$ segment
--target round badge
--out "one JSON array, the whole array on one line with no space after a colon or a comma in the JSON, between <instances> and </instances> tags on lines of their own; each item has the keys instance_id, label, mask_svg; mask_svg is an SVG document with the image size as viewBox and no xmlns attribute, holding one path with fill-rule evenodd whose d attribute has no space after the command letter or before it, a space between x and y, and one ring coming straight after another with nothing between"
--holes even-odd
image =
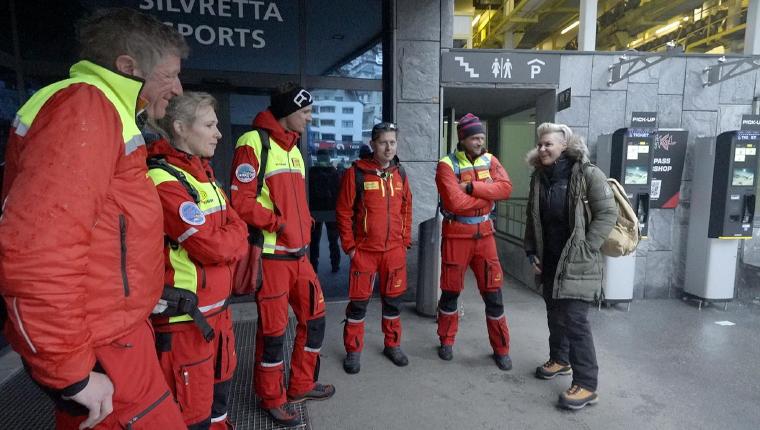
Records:
<instances>
[{"instance_id":1,"label":"round badge","mask_svg":"<svg viewBox=\"0 0 760 430\"><path fill-rule=\"evenodd\" d=\"M196 226L201 225L205 223L205 216L199 207L195 203L188 201L181 203L179 210L179 214L181 218L185 223Z\"/></svg>"},{"instance_id":2,"label":"round badge","mask_svg":"<svg viewBox=\"0 0 760 430\"><path fill-rule=\"evenodd\" d=\"M256 170L251 164L245 163L238 166L235 172L236 177L240 182L245 183L249 183L253 181L256 177Z\"/></svg>"}]
</instances>

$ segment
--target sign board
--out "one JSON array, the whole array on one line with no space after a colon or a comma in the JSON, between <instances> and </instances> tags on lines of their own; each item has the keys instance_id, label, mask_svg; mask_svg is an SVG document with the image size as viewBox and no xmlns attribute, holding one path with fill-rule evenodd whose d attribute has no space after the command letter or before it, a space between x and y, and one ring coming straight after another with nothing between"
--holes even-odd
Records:
<instances>
[{"instance_id":1,"label":"sign board","mask_svg":"<svg viewBox=\"0 0 760 430\"><path fill-rule=\"evenodd\" d=\"M570 107L571 105L571 88L566 88L568 89L564 90L557 95L557 112L561 111Z\"/></svg>"},{"instance_id":2,"label":"sign board","mask_svg":"<svg viewBox=\"0 0 760 430\"><path fill-rule=\"evenodd\" d=\"M740 128L741 130L756 131L760 131L760 115L742 115L742 119Z\"/></svg>"},{"instance_id":3,"label":"sign board","mask_svg":"<svg viewBox=\"0 0 760 430\"><path fill-rule=\"evenodd\" d=\"M299 24L297 0L260 1L245 0L83 0L83 4L90 9L106 7L127 7L149 14L174 27L184 36L191 50L191 55L183 63L183 67L207 70L221 70L266 73L297 73L298 44Z\"/></svg>"},{"instance_id":4,"label":"sign board","mask_svg":"<svg viewBox=\"0 0 760 430\"><path fill-rule=\"evenodd\" d=\"M657 128L657 112L632 112L631 122L630 124L631 128L640 129L652 129Z\"/></svg>"},{"instance_id":5,"label":"sign board","mask_svg":"<svg viewBox=\"0 0 760 430\"><path fill-rule=\"evenodd\" d=\"M530 52L467 50L452 50L441 54L441 82L497 83L536 84L551 84L558 85L559 81L560 61L561 55L541 54Z\"/></svg>"},{"instance_id":6,"label":"sign board","mask_svg":"<svg viewBox=\"0 0 760 430\"><path fill-rule=\"evenodd\" d=\"M653 147L650 190L650 208L672 209L676 207L679 201L682 175L687 147L688 131L684 130L660 130L655 134Z\"/></svg>"}]
</instances>

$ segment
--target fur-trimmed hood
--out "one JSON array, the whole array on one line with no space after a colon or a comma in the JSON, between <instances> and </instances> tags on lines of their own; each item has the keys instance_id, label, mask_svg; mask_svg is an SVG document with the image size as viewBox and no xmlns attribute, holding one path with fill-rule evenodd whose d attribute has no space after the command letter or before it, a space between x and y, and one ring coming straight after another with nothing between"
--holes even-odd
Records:
<instances>
[{"instance_id":1,"label":"fur-trimmed hood","mask_svg":"<svg viewBox=\"0 0 760 430\"><path fill-rule=\"evenodd\" d=\"M569 158L576 161L589 162L589 150L582 136L574 134L567 139L567 147L564 152L567 156ZM539 156L537 148L534 148L528 152L526 156L526 162L531 166L537 169L544 167L540 162Z\"/></svg>"}]
</instances>

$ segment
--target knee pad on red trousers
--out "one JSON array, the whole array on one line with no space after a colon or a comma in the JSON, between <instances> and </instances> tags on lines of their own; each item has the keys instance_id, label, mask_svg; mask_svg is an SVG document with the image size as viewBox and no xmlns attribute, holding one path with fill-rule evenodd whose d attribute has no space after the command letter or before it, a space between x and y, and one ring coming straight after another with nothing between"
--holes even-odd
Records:
<instances>
[{"instance_id":1,"label":"knee pad on red trousers","mask_svg":"<svg viewBox=\"0 0 760 430\"><path fill-rule=\"evenodd\" d=\"M439 309L445 313L451 313L457 311L457 302L459 295L459 293L444 290L441 294L438 305Z\"/></svg>"},{"instance_id":2,"label":"knee pad on red trousers","mask_svg":"<svg viewBox=\"0 0 760 430\"><path fill-rule=\"evenodd\" d=\"M356 322L360 321L364 319L366 315L366 310L368 305L368 301L350 301L346 309L346 318L353 321L351 322Z\"/></svg>"},{"instance_id":3,"label":"knee pad on red trousers","mask_svg":"<svg viewBox=\"0 0 760 430\"><path fill-rule=\"evenodd\" d=\"M284 361L284 351L283 349L285 337L284 334L280 336L264 336L263 339L264 346L262 360L263 363L278 363Z\"/></svg>"},{"instance_id":4,"label":"knee pad on red trousers","mask_svg":"<svg viewBox=\"0 0 760 430\"><path fill-rule=\"evenodd\" d=\"M323 341L325 329L325 317L324 316L307 321L306 347L317 351L321 348Z\"/></svg>"},{"instance_id":5,"label":"knee pad on red trousers","mask_svg":"<svg viewBox=\"0 0 760 430\"><path fill-rule=\"evenodd\" d=\"M498 318L504 314L504 308L502 298L502 294L501 290L497 290L493 291L489 291L482 293L482 295L485 305L485 311L487 316L491 318Z\"/></svg>"},{"instance_id":6,"label":"knee pad on red trousers","mask_svg":"<svg viewBox=\"0 0 760 430\"><path fill-rule=\"evenodd\" d=\"M402 296L397 296L395 297L382 297L382 315L385 317L396 317L400 315L400 308L402 301Z\"/></svg>"}]
</instances>

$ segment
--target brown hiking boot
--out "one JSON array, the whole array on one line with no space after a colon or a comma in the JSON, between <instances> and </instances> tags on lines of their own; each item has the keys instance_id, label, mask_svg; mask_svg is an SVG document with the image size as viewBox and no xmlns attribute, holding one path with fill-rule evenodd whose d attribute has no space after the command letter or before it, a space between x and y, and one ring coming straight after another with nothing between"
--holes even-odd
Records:
<instances>
[{"instance_id":1,"label":"brown hiking boot","mask_svg":"<svg viewBox=\"0 0 760 430\"><path fill-rule=\"evenodd\" d=\"M558 403L560 407L575 410L581 409L587 405L598 402L598 395L594 392L574 384L566 391L560 394Z\"/></svg>"},{"instance_id":2,"label":"brown hiking boot","mask_svg":"<svg viewBox=\"0 0 760 430\"><path fill-rule=\"evenodd\" d=\"M288 396L288 401L293 404L301 403L305 401L312 400L325 400L331 398L335 393L335 386L328 384L315 383L314 388L306 393L293 397Z\"/></svg>"},{"instance_id":3,"label":"brown hiking boot","mask_svg":"<svg viewBox=\"0 0 760 430\"><path fill-rule=\"evenodd\" d=\"M275 408L265 409L266 411L275 422L281 426L290 427L296 426L301 424L300 418L297 414L286 408L285 404Z\"/></svg>"},{"instance_id":4,"label":"brown hiking boot","mask_svg":"<svg viewBox=\"0 0 760 430\"><path fill-rule=\"evenodd\" d=\"M572 370L570 365L560 363L550 359L550 360L545 363L541 366L537 367L535 373L536 378L548 380L553 378L558 375L568 375L572 373Z\"/></svg>"}]
</instances>

